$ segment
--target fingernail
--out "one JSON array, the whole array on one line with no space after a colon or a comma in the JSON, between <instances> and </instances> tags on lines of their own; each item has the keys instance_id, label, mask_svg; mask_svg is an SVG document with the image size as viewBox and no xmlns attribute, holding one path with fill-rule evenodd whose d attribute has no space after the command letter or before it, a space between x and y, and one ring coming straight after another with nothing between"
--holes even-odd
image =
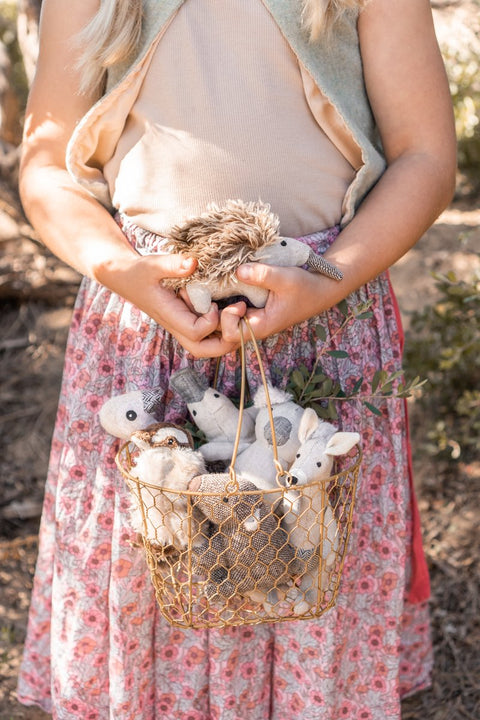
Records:
<instances>
[{"instance_id":1,"label":"fingernail","mask_svg":"<svg viewBox=\"0 0 480 720\"><path fill-rule=\"evenodd\" d=\"M247 280L251 277L252 277L253 271L253 270L250 264L243 264L239 266L237 270L237 274L240 279Z\"/></svg>"},{"instance_id":2,"label":"fingernail","mask_svg":"<svg viewBox=\"0 0 480 720\"><path fill-rule=\"evenodd\" d=\"M190 270L194 264L195 261L194 258L186 258L184 259L183 259L181 264L181 268L185 270Z\"/></svg>"}]
</instances>

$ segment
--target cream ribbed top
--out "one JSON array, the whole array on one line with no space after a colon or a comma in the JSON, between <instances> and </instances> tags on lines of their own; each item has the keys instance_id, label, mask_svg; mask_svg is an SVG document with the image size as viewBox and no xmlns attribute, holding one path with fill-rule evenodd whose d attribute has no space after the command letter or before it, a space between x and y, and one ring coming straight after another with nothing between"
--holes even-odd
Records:
<instances>
[{"instance_id":1,"label":"cream ribbed top","mask_svg":"<svg viewBox=\"0 0 480 720\"><path fill-rule=\"evenodd\" d=\"M158 233L166 232L171 225L200 212L212 201L221 204L227 199L264 200L280 215L282 234L298 236L336 224L341 220L343 199L361 161L356 146L295 56L261 0L187 0L174 17L153 54L139 93L130 110L123 133L112 157L103 168L114 206L141 226Z\"/></svg>"}]
</instances>

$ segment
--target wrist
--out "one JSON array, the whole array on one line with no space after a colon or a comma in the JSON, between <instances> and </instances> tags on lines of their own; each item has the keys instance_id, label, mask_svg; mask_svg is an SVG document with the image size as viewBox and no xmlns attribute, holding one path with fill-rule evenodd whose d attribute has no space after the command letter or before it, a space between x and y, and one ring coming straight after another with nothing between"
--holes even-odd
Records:
<instances>
[{"instance_id":1,"label":"wrist","mask_svg":"<svg viewBox=\"0 0 480 720\"><path fill-rule=\"evenodd\" d=\"M101 251L95 253L93 258L90 258L88 275L95 281L116 292L119 285L123 284L123 279L128 275L132 268L142 257L135 250L125 243L125 247L102 247Z\"/></svg>"}]
</instances>

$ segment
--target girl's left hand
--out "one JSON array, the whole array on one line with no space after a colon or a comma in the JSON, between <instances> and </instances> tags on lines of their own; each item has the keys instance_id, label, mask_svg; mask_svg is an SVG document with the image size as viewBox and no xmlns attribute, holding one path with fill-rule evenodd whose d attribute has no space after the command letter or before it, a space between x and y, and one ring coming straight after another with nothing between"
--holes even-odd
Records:
<instances>
[{"instance_id":1,"label":"girl's left hand","mask_svg":"<svg viewBox=\"0 0 480 720\"><path fill-rule=\"evenodd\" d=\"M248 308L246 315L251 324L255 337L261 340L314 316L330 307L342 298L341 284L320 275L295 267L285 267L271 266L260 263L248 263L240 266L237 271L238 278L246 283L259 286L270 290L265 308ZM241 317L236 304L225 308L220 315L220 327L223 339L228 342L239 342L239 325Z\"/></svg>"}]
</instances>

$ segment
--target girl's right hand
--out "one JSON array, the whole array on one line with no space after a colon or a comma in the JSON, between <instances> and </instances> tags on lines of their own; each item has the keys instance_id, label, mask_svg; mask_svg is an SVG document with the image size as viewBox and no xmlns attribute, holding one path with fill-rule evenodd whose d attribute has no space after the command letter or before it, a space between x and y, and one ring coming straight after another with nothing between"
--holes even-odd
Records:
<instances>
[{"instance_id":1,"label":"girl's right hand","mask_svg":"<svg viewBox=\"0 0 480 720\"><path fill-rule=\"evenodd\" d=\"M219 312L215 303L207 314L198 316L178 293L161 285L164 278L189 276L194 270L196 262L193 258L186 258L180 255L151 255L143 256L135 254L128 259L104 262L96 268L95 278L100 282L132 303L165 329L187 350L197 358L221 356L236 349L238 344L224 340L219 329ZM241 316L243 308L241 303L235 311Z\"/></svg>"}]
</instances>

